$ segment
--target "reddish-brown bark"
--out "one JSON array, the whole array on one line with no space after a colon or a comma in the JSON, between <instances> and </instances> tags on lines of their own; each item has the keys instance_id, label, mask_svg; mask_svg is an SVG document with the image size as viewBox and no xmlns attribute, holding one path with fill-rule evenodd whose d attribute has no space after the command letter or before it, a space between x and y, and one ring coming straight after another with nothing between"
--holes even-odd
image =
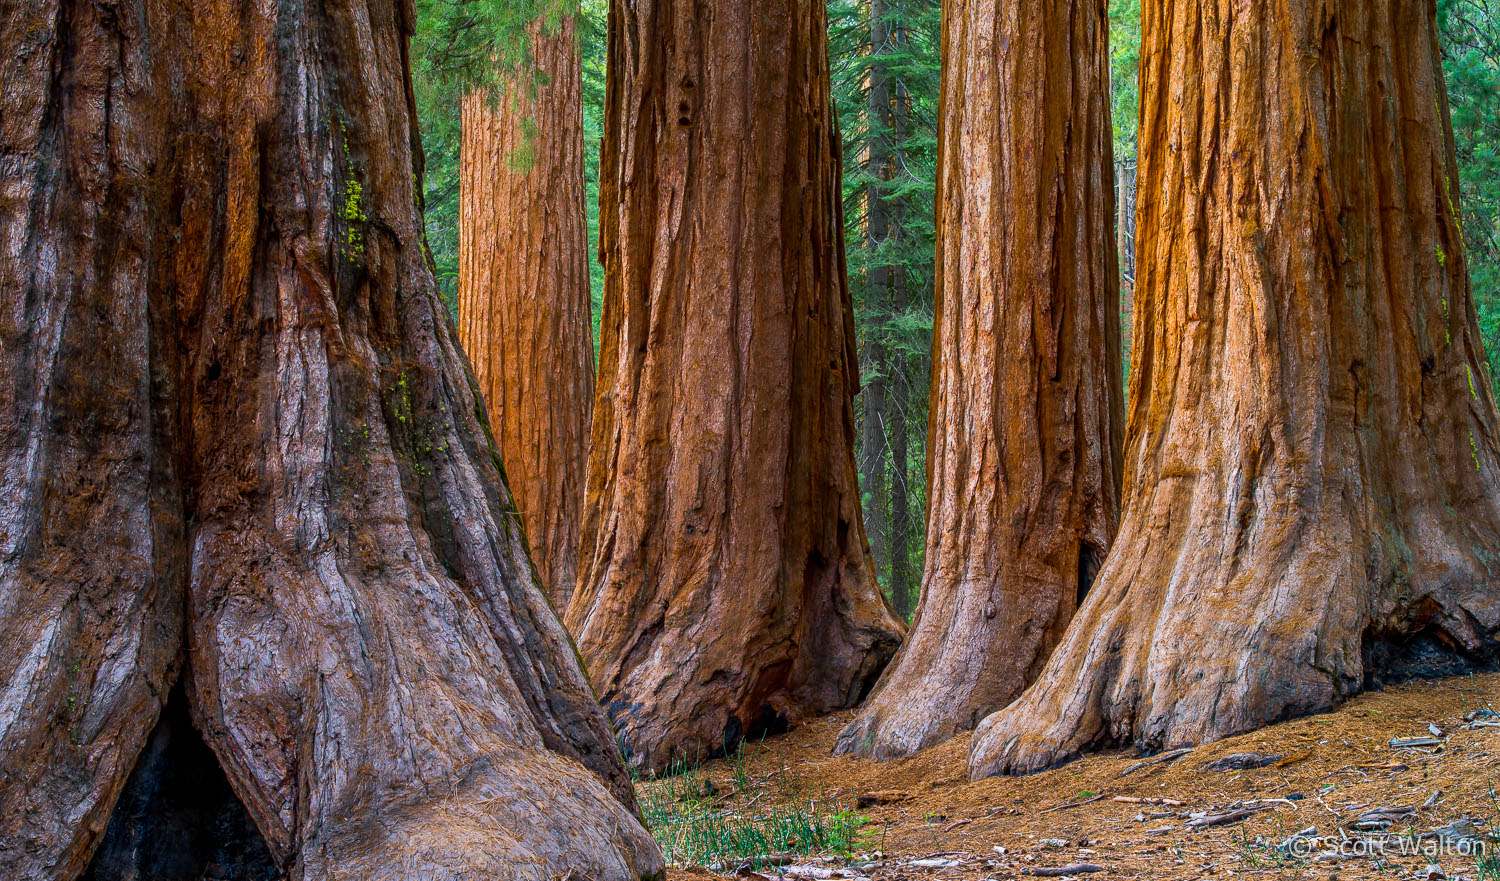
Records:
<instances>
[{"instance_id":1,"label":"reddish-brown bark","mask_svg":"<svg viewBox=\"0 0 1500 881\"><path fill-rule=\"evenodd\" d=\"M970 760L973 775L1034 771L1105 743L1136 742L1150 749L1205 741L1328 707L1385 675L1403 673L1410 651L1434 650L1461 663L1493 657L1500 623L1500 432L1474 312L1458 221L1455 166L1431 2L1193 2L1145 5L1136 305L1126 503L1120 534L1095 587L1035 686L976 731Z\"/></svg>"},{"instance_id":2,"label":"reddish-brown bark","mask_svg":"<svg viewBox=\"0 0 1500 881\"><path fill-rule=\"evenodd\" d=\"M1117 269L1114 250L1107 4L1101 0L952 0L944 7L944 78L941 105L937 290L929 446L930 502L922 600L911 635L867 705L841 734L836 751L887 759L905 756L970 728L1014 699L1035 678L1110 546L1118 521L1123 405L1120 381Z\"/></svg>"},{"instance_id":3,"label":"reddish-brown bark","mask_svg":"<svg viewBox=\"0 0 1500 881\"><path fill-rule=\"evenodd\" d=\"M277 861L293 881L498 877L549 880L570 872L622 881L660 874L661 856L636 819L630 784L567 636L535 582L477 396L423 256L407 53L411 5L355 0L111 4L46 0L3 5L0 48L8 99L0 130L3 248L0 252L0 449L4 548L0 564L0 877L70 881L81 873L185 656L192 717Z\"/></svg>"},{"instance_id":4,"label":"reddish-brown bark","mask_svg":"<svg viewBox=\"0 0 1500 881\"><path fill-rule=\"evenodd\" d=\"M870 687L899 642L902 628L880 595L864 538L853 459L852 395L857 381L850 300L842 261L839 143L830 100L824 11L818 3L724 0L615 0L610 12L610 69L601 191L605 302L580 577L567 619L633 762L652 769L731 745L761 725L851 705Z\"/></svg>"},{"instance_id":5,"label":"reddish-brown bark","mask_svg":"<svg viewBox=\"0 0 1500 881\"><path fill-rule=\"evenodd\" d=\"M151 233L152 218L166 212L169 190L152 182L147 169L167 148L165 121L150 99L165 92L165 70L141 64L147 38L133 16L118 19L101 5L46 1L0 5L0 57L6 98L0 125L0 343L0 825L0 877L68 880L79 875L180 668L187 569L175 421L155 400L175 373L176 347L153 348L152 338L170 330L170 297L161 279L171 251Z\"/></svg>"},{"instance_id":6,"label":"reddish-brown bark","mask_svg":"<svg viewBox=\"0 0 1500 881\"><path fill-rule=\"evenodd\" d=\"M594 369L584 193L581 62L572 17L564 17L554 28L540 22L532 26L534 74L506 80L499 94L470 93L462 109L460 260L458 329L488 407L495 438L543 585L559 611L566 608L576 578L579 532L586 471ZM524 133L527 121L536 128L530 138Z\"/></svg>"}]
</instances>

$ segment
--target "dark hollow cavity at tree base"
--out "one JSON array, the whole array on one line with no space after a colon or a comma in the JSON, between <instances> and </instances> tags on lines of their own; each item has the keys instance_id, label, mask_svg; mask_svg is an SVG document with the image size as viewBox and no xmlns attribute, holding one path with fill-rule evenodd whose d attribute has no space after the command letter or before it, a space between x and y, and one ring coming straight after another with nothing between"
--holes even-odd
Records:
<instances>
[{"instance_id":1,"label":"dark hollow cavity at tree base","mask_svg":"<svg viewBox=\"0 0 1500 881\"><path fill-rule=\"evenodd\" d=\"M190 718L185 690L180 683L173 691L126 784L103 839L81 881L280 881L283 877L254 821L233 791L216 758L197 731Z\"/></svg>"},{"instance_id":2,"label":"dark hollow cavity at tree base","mask_svg":"<svg viewBox=\"0 0 1500 881\"><path fill-rule=\"evenodd\" d=\"M1366 631L1362 651L1365 674L1364 689L1374 691L1409 682L1500 671L1500 644L1491 642L1482 653L1474 653L1457 644L1435 623L1413 633L1390 633L1371 628Z\"/></svg>"},{"instance_id":3,"label":"dark hollow cavity at tree base","mask_svg":"<svg viewBox=\"0 0 1500 881\"><path fill-rule=\"evenodd\" d=\"M759 715L747 726L737 717L731 717L724 731L724 754L731 754L740 749L743 744L789 733L794 728L785 716L769 706L764 706ZM868 691L861 693L860 700L864 699Z\"/></svg>"}]
</instances>

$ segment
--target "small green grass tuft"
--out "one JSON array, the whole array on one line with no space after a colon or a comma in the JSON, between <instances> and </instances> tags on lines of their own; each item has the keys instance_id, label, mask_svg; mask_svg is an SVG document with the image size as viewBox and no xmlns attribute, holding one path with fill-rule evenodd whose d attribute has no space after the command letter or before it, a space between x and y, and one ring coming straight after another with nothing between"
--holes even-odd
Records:
<instances>
[{"instance_id":1,"label":"small green grass tuft","mask_svg":"<svg viewBox=\"0 0 1500 881\"><path fill-rule=\"evenodd\" d=\"M1476 868L1478 881L1500 881L1500 801L1492 781L1489 791L1490 800L1495 810L1495 816L1488 825L1489 831L1478 856Z\"/></svg>"},{"instance_id":2,"label":"small green grass tuft","mask_svg":"<svg viewBox=\"0 0 1500 881\"><path fill-rule=\"evenodd\" d=\"M736 792L742 795L747 795L752 787L750 778L744 754L744 743L742 742L737 746L733 755L733 764L732 768Z\"/></svg>"},{"instance_id":3,"label":"small green grass tuft","mask_svg":"<svg viewBox=\"0 0 1500 881\"><path fill-rule=\"evenodd\" d=\"M721 796L707 772L697 766L675 770L672 776L640 784L640 802L644 818L671 865L737 865L748 861L755 869L764 857L792 853L849 856L865 836L867 821L839 796L823 791L813 793L784 768L757 788L740 751L729 758L734 790Z\"/></svg>"}]
</instances>

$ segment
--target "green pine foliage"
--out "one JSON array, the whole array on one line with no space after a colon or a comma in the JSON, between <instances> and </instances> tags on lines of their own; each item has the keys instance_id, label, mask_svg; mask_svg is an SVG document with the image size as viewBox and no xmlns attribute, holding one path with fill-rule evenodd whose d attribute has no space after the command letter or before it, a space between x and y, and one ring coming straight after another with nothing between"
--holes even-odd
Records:
<instances>
[{"instance_id":1,"label":"green pine foliage","mask_svg":"<svg viewBox=\"0 0 1500 881\"><path fill-rule=\"evenodd\" d=\"M1116 176L1116 195L1128 215L1133 217L1135 192L1134 183L1138 155L1139 79L1141 38L1140 0L1109 0L1112 104L1111 108ZM1122 369L1127 388L1132 347L1133 315L1134 254L1118 254L1121 276ZM1133 243L1133 235L1126 244L1127 250Z\"/></svg>"},{"instance_id":2,"label":"green pine foliage","mask_svg":"<svg viewBox=\"0 0 1500 881\"><path fill-rule=\"evenodd\" d=\"M473 89L494 88L502 78L514 77L529 83L530 45L526 29L533 21L554 22L576 9L580 0L416 0L417 19L412 49L413 83L425 162L422 175L424 213L429 250L440 291L451 312L456 312L459 234L460 97ZM504 100L496 89L495 100Z\"/></svg>"},{"instance_id":3,"label":"green pine foliage","mask_svg":"<svg viewBox=\"0 0 1500 881\"><path fill-rule=\"evenodd\" d=\"M1112 74L1112 117L1116 158L1134 162L1137 151L1137 135L1139 115L1139 78L1141 35L1140 0L1109 0L1110 28L1110 50Z\"/></svg>"},{"instance_id":4,"label":"green pine foliage","mask_svg":"<svg viewBox=\"0 0 1500 881\"><path fill-rule=\"evenodd\" d=\"M597 245L599 238L599 218L600 153L602 138L606 78L606 49L608 0L579 0L579 10L574 26L581 44L582 70L584 153L586 184L586 209L591 258L589 262L592 294L593 336L597 356L603 297L603 267L597 258Z\"/></svg>"},{"instance_id":5,"label":"green pine foliage","mask_svg":"<svg viewBox=\"0 0 1500 881\"><path fill-rule=\"evenodd\" d=\"M885 493L878 495L866 487L863 500L869 524L894 524L892 492L904 488L908 512L905 542L892 527L885 558L876 560L881 581L889 587L892 569L899 561L919 580L922 565L926 499L925 469L931 344L933 324L935 250L935 200L941 39L940 4L935 0L886 0L886 29L891 35L885 46L871 47L870 5L866 0L830 0L828 7L832 88L844 142L844 186L847 259L860 345L863 386L884 379L894 411L889 418L905 422L907 444L903 461L895 461L888 429L884 446ZM886 125L871 113L869 101L870 71L873 63L881 64L902 121L899 126ZM892 227L882 241L871 241L867 215L874 199L883 202ZM890 268L900 269L898 288L888 293L874 290L871 280ZM890 157L894 173L883 174L868 161L873 151ZM869 516L877 505L884 516Z\"/></svg>"},{"instance_id":6,"label":"green pine foliage","mask_svg":"<svg viewBox=\"0 0 1500 881\"><path fill-rule=\"evenodd\" d=\"M1500 0L1438 0L1438 15L1443 47L1443 58L1458 160L1461 212L1475 301L1486 350L1493 357L1500 345Z\"/></svg>"}]
</instances>

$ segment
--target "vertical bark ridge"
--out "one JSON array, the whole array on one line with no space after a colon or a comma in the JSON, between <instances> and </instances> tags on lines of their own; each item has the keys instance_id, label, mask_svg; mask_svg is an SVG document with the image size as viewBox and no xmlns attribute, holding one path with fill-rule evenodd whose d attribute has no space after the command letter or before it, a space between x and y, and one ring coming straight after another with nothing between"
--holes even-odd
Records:
<instances>
[{"instance_id":1,"label":"vertical bark ridge","mask_svg":"<svg viewBox=\"0 0 1500 881\"><path fill-rule=\"evenodd\" d=\"M1500 613L1497 585L1497 425L1459 233L1453 151L1437 59L1435 11L1430 3L1235 4L1203 1L1144 8L1138 274L1126 517L1096 587L1034 689L979 727L970 761L974 775L1036 770L1100 745L1130 741L1154 748L1211 740L1331 706L1384 676L1410 672L1407 648L1434 649L1460 666L1493 657Z\"/></svg>"},{"instance_id":2,"label":"vertical bark ridge","mask_svg":"<svg viewBox=\"0 0 1500 881\"><path fill-rule=\"evenodd\" d=\"M581 60L572 16L563 17L554 30L541 21L531 25L535 74L506 80L500 94L472 93L464 98L462 112L459 332L474 369L542 583L557 609L565 610L576 579L580 521L586 471L594 369L584 186Z\"/></svg>"},{"instance_id":3,"label":"vertical bark ridge","mask_svg":"<svg viewBox=\"0 0 1500 881\"><path fill-rule=\"evenodd\" d=\"M652 769L729 747L757 728L853 704L863 695L897 645L902 629L880 595L861 525L853 453L852 396L857 382L851 309L843 262L838 141L830 98L824 12L818 4L652 1L611 6L600 247L606 268L605 302L579 585L566 618L633 762Z\"/></svg>"},{"instance_id":4,"label":"vertical bark ridge","mask_svg":"<svg viewBox=\"0 0 1500 881\"><path fill-rule=\"evenodd\" d=\"M66 0L6 11L7 85L18 97L0 124L6 148L0 195L8 204L0 280L5 289L0 426L8 550L0 565L0 641L7 685L0 699L7 781L0 798L0 822L17 831L0 850L0 875L72 881L83 869L186 652L192 717L277 860L292 880L500 877L547 881L569 873L621 881L661 875L661 854L639 822L626 772L570 641L536 582L476 389L423 255L409 69L410 4L343 0L312 3L148 2L130 10Z\"/></svg>"},{"instance_id":5,"label":"vertical bark ridge","mask_svg":"<svg viewBox=\"0 0 1500 881\"><path fill-rule=\"evenodd\" d=\"M150 165L165 143L162 110L151 101L163 88L162 73L149 64L151 45L138 20L96 4L47 0L0 9L0 56L7 98L0 129L0 395L0 725L0 875L16 878L72 878L82 871L180 667L186 558L183 548L173 420L157 398L170 392L174 348L152 344L165 325L158 309L166 301L161 244L152 237L152 218L166 208L165 194L154 183Z\"/></svg>"},{"instance_id":6,"label":"vertical bark ridge","mask_svg":"<svg viewBox=\"0 0 1500 881\"><path fill-rule=\"evenodd\" d=\"M1003 0L953 0L944 9L945 70L942 95L933 404L929 449L931 496L922 600L911 636L868 704L840 735L836 751L887 759L905 756L966 730L1013 699L1033 680L1069 621L1095 561L1103 561L1117 527L1123 415L1119 360L1117 263L1114 255L1107 3L1058 0L1041 4Z\"/></svg>"}]
</instances>

